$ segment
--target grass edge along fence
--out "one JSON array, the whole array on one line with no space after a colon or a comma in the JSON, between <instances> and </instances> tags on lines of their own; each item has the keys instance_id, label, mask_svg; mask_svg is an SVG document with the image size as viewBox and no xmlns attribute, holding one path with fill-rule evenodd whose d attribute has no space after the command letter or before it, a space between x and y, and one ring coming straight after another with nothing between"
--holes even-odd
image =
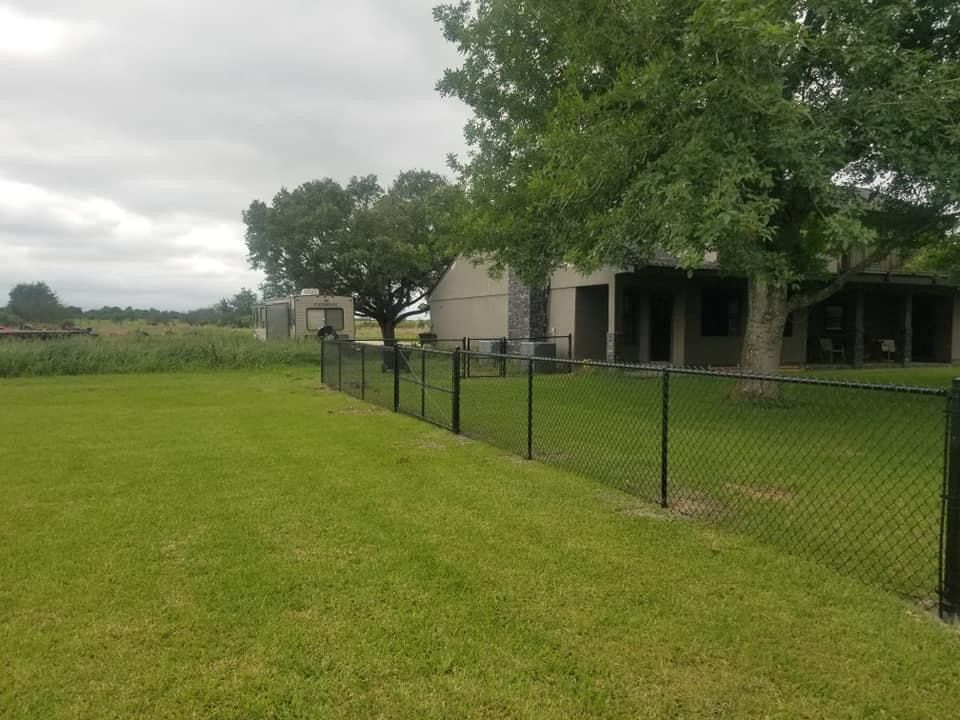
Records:
<instances>
[{"instance_id":1,"label":"grass edge along fence","mask_svg":"<svg viewBox=\"0 0 960 720\"><path fill-rule=\"evenodd\" d=\"M515 453L605 482L679 513L739 532L924 604L937 605L942 619L960 620L960 379L950 390L680 367L583 361L421 347L328 341L321 346L321 381L329 387ZM739 400L732 389L743 380L779 383L780 397L770 404ZM490 374L463 375L466 362L497 369Z\"/></svg>"}]
</instances>

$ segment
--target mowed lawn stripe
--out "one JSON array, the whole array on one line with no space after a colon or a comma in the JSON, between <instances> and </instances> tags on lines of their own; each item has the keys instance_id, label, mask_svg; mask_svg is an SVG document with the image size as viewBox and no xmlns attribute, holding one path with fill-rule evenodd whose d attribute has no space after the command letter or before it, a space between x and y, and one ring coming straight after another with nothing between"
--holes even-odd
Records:
<instances>
[{"instance_id":1,"label":"mowed lawn stripe","mask_svg":"<svg viewBox=\"0 0 960 720\"><path fill-rule=\"evenodd\" d=\"M747 540L658 511L636 498L578 476L517 458L319 388L314 368L269 371L9 380L0 382L0 447L4 470L0 490L0 648L0 718L197 717L783 717L950 717L960 702L954 670L960 660L960 637L902 601Z\"/></svg>"}]
</instances>

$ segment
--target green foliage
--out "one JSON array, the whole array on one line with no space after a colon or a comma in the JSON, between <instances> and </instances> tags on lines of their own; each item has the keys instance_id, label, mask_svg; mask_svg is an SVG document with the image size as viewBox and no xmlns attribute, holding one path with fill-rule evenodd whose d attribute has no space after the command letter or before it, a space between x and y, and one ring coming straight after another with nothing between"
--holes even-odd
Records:
<instances>
[{"instance_id":1,"label":"green foliage","mask_svg":"<svg viewBox=\"0 0 960 720\"><path fill-rule=\"evenodd\" d=\"M89 320L99 320L117 322L143 321L154 323L167 323L186 319L191 314L176 311L160 310L155 308L141 309L129 306L125 308L117 306L104 306L97 309L91 309L75 314L71 314L72 319L77 320L81 318Z\"/></svg>"},{"instance_id":2,"label":"green foliage","mask_svg":"<svg viewBox=\"0 0 960 720\"><path fill-rule=\"evenodd\" d=\"M257 294L253 291L243 287L239 292L231 298L223 298L216 304L214 308L218 316L218 324L236 327L251 327L254 308L258 301Z\"/></svg>"},{"instance_id":3,"label":"green foliage","mask_svg":"<svg viewBox=\"0 0 960 720\"><path fill-rule=\"evenodd\" d=\"M316 343L264 343L249 335L227 334L223 331L199 330L188 334L164 335L135 335L100 337L80 337L54 341L0 339L0 377L167 372L171 371L258 368L319 363L319 348Z\"/></svg>"},{"instance_id":4,"label":"green foliage","mask_svg":"<svg viewBox=\"0 0 960 720\"><path fill-rule=\"evenodd\" d=\"M45 282L41 282L17 284L9 293L9 302L7 310L11 315L27 322L52 323L64 320L67 316L66 308L62 305L58 297Z\"/></svg>"},{"instance_id":5,"label":"green foliage","mask_svg":"<svg viewBox=\"0 0 960 720\"><path fill-rule=\"evenodd\" d=\"M788 2L638 0L629 4L607 0L493 0L444 6L435 11L448 37L465 53L464 67L446 72L439 89L468 103L476 114L466 133L477 154L463 169L477 198L473 250L492 253L534 279L564 260L589 270L605 262L621 266L648 261L657 250L670 252L689 268L716 252L721 267L785 287L822 276L827 258L854 248L914 248L936 240L955 223L960 190L960 20L954 3L911 0Z\"/></svg>"},{"instance_id":6,"label":"green foliage","mask_svg":"<svg viewBox=\"0 0 960 720\"><path fill-rule=\"evenodd\" d=\"M927 249L912 260L911 267L922 272L933 272L947 276L951 282L960 285L960 233L949 237L947 242Z\"/></svg>"},{"instance_id":7,"label":"green foliage","mask_svg":"<svg viewBox=\"0 0 960 720\"><path fill-rule=\"evenodd\" d=\"M663 514L627 495L537 463L523 463L487 447L317 389L315 368L282 371L4 380L0 433L5 451L0 496L0 583L4 623L0 638L2 716L19 720L75 718L451 718L724 718L952 718L960 704L960 644L955 633L899 600L742 538Z\"/></svg>"},{"instance_id":8,"label":"green foliage","mask_svg":"<svg viewBox=\"0 0 960 720\"><path fill-rule=\"evenodd\" d=\"M771 0L489 0L442 5L434 13L465 58L462 67L447 71L438 89L467 103L476 114L465 133L475 152L461 170L474 198L466 245L470 254L492 257L500 268L507 264L535 284L565 261L582 270L639 265L666 251L688 270L714 256L723 272L747 277L751 308L744 334L742 364L757 371L775 370L787 314L832 295L861 268L893 251L908 255L940 242L957 225L960 202L960 16L955 0ZM839 277L828 278L829 261L851 251L864 259Z\"/></svg>"},{"instance_id":9,"label":"green foliage","mask_svg":"<svg viewBox=\"0 0 960 720\"><path fill-rule=\"evenodd\" d=\"M427 308L419 305L450 263L452 238L462 202L462 192L439 175L421 170L402 173L385 193L374 176L353 178L345 188L331 178L306 183L291 191L282 188L269 206L257 199L243 212L251 266L265 270L269 290L289 292L311 286L329 294L353 296L357 314L378 321L385 337L392 337L394 324Z\"/></svg>"},{"instance_id":10,"label":"green foliage","mask_svg":"<svg viewBox=\"0 0 960 720\"><path fill-rule=\"evenodd\" d=\"M5 306L6 307L0 307L0 325L8 326L18 326L22 321L17 315L10 310L10 308Z\"/></svg>"}]
</instances>

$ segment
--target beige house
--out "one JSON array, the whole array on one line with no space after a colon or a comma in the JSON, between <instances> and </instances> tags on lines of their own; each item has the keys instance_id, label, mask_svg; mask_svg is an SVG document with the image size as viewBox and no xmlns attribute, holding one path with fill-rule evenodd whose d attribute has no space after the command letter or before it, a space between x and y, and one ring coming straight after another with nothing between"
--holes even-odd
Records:
<instances>
[{"instance_id":1,"label":"beige house","mask_svg":"<svg viewBox=\"0 0 960 720\"><path fill-rule=\"evenodd\" d=\"M498 279L490 277L487 266L461 258L451 266L429 297L433 330L440 338L572 336L572 353L575 358L708 366L732 366L739 362L746 309L746 283L741 279L721 276L709 262L692 274L677 269L669 258L638 269L607 269L586 276L568 269L555 272L545 290L530 290L508 273ZM791 316L785 331L782 364L825 363L858 365L871 362L960 362L960 298L956 288L933 274L908 273L881 266L859 274L831 299Z\"/></svg>"}]
</instances>

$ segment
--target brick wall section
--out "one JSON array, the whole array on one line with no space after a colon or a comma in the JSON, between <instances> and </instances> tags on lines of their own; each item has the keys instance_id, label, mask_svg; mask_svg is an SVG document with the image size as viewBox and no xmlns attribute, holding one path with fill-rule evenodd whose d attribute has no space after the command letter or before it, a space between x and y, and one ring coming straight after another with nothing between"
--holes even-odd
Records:
<instances>
[{"instance_id":1,"label":"brick wall section","mask_svg":"<svg viewBox=\"0 0 960 720\"><path fill-rule=\"evenodd\" d=\"M548 335L548 310L549 288L532 288L520 281L511 270L508 275L508 337L515 338L542 337Z\"/></svg>"}]
</instances>

